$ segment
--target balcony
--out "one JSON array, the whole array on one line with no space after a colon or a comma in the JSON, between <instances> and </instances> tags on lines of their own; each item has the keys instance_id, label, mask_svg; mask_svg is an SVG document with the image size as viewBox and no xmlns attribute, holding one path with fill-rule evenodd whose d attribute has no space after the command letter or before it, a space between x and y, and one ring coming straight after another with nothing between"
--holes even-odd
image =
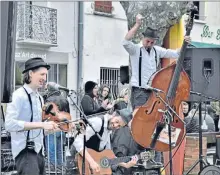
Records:
<instances>
[{"instance_id":1,"label":"balcony","mask_svg":"<svg viewBox=\"0 0 220 175\"><path fill-rule=\"evenodd\" d=\"M44 7L22 3L23 4L18 4L17 13L17 27L16 40L18 44L36 45L46 47L53 47L57 46L57 10L55 9Z\"/></svg>"}]
</instances>

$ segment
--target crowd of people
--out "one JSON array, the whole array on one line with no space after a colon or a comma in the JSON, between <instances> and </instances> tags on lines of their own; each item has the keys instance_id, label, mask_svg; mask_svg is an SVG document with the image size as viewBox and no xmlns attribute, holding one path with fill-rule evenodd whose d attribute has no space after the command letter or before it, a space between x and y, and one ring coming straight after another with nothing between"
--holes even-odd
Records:
<instances>
[{"instance_id":1,"label":"crowd of people","mask_svg":"<svg viewBox=\"0 0 220 175\"><path fill-rule=\"evenodd\" d=\"M182 102L182 107L184 116L184 120L186 123L186 133L199 133L199 121L200 111L201 109L202 131L205 132L218 132L219 130L220 122L219 118L219 114L217 110L218 108L216 109L212 106L219 106L218 102L212 102L210 103L204 102L201 104L201 108L197 105L200 105L198 103L194 103ZM209 147L215 145L216 141L216 139L215 135L211 135L207 137L208 148ZM190 110L190 105L192 106Z\"/></svg>"}]
</instances>

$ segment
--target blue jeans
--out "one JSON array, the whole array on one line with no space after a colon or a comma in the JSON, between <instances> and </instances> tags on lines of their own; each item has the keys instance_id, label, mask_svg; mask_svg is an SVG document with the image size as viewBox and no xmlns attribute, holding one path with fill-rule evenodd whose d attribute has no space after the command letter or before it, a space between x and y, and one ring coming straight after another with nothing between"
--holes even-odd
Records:
<instances>
[{"instance_id":1,"label":"blue jeans","mask_svg":"<svg viewBox=\"0 0 220 175\"><path fill-rule=\"evenodd\" d=\"M50 162L51 163L55 165L55 164L60 165L62 165L64 161L64 156L63 151L64 153L63 147L63 143L65 143L65 134L62 132L57 132L54 134L50 134L45 137L46 149L46 154L49 156L47 156ZM48 146L49 143L49 148Z\"/></svg>"}]
</instances>

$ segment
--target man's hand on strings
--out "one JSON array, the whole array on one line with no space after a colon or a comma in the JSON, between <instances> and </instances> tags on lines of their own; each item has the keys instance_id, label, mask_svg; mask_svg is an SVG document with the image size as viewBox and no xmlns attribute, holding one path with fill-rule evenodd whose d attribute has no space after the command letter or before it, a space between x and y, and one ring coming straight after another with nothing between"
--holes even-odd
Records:
<instances>
[{"instance_id":1,"label":"man's hand on strings","mask_svg":"<svg viewBox=\"0 0 220 175\"><path fill-rule=\"evenodd\" d=\"M131 161L130 161L126 163L120 163L119 165L123 167L127 168L127 169L136 165L138 160L138 157L135 155L136 156L132 156L132 157Z\"/></svg>"}]
</instances>

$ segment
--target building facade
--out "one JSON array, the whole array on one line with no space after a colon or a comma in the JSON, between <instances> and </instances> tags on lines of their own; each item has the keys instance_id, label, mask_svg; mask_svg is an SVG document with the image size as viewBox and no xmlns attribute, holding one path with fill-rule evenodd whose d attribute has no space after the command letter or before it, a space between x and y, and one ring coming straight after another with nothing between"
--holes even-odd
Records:
<instances>
[{"instance_id":1,"label":"building facade","mask_svg":"<svg viewBox=\"0 0 220 175\"><path fill-rule=\"evenodd\" d=\"M29 57L39 56L45 59L52 66L48 76L48 81L52 81L72 89L77 90L77 83L78 57L78 28L79 2L41 2L30 1L26 2L19 2L18 5L17 30L17 39L15 59L15 89L22 85L22 75L21 73L24 67L24 63ZM95 1L97 2L84 2L83 23L83 36L82 71L82 84L81 88L83 88L84 83L89 80L92 80L100 84L108 84L118 92L119 80L119 69L120 65L128 65L128 55L122 47L122 41L127 31L127 22L124 10L123 9L119 2L113 2L109 1L103 2Z\"/></svg>"},{"instance_id":2,"label":"building facade","mask_svg":"<svg viewBox=\"0 0 220 175\"><path fill-rule=\"evenodd\" d=\"M84 2L84 39L83 62L83 81L93 80L100 84L108 84L111 88L114 94L118 94L118 89L120 85L119 81L119 69L121 65L128 65L129 61L128 56L122 45L123 39L128 29L127 24L127 20L124 9L119 2L105 1L106 2L97 1L93 2Z\"/></svg>"},{"instance_id":3,"label":"building facade","mask_svg":"<svg viewBox=\"0 0 220 175\"><path fill-rule=\"evenodd\" d=\"M195 5L197 5L199 12L197 17L196 15L196 17L193 28L191 33L192 39L193 41L201 43L205 43L219 45L220 45L220 2L210 2L194 1ZM213 46L214 48L215 46L213 45ZM212 45L210 45L210 46L211 47Z\"/></svg>"},{"instance_id":4,"label":"building facade","mask_svg":"<svg viewBox=\"0 0 220 175\"><path fill-rule=\"evenodd\" d=\"M77 11L77 2L59 3L61 2L45 2L28 1L24 2L18 2L17 15L17 29L15 57L15 89L22 85L22 78L21 73L24 68L24 62L29 58L38 56L43 58L47 62L51 65L48 77L48 81L55 82L63 86L67 86L72 89L76 89L76 78L72 78L76 76L77 54Z\"/></svg>"}]
</instances>

